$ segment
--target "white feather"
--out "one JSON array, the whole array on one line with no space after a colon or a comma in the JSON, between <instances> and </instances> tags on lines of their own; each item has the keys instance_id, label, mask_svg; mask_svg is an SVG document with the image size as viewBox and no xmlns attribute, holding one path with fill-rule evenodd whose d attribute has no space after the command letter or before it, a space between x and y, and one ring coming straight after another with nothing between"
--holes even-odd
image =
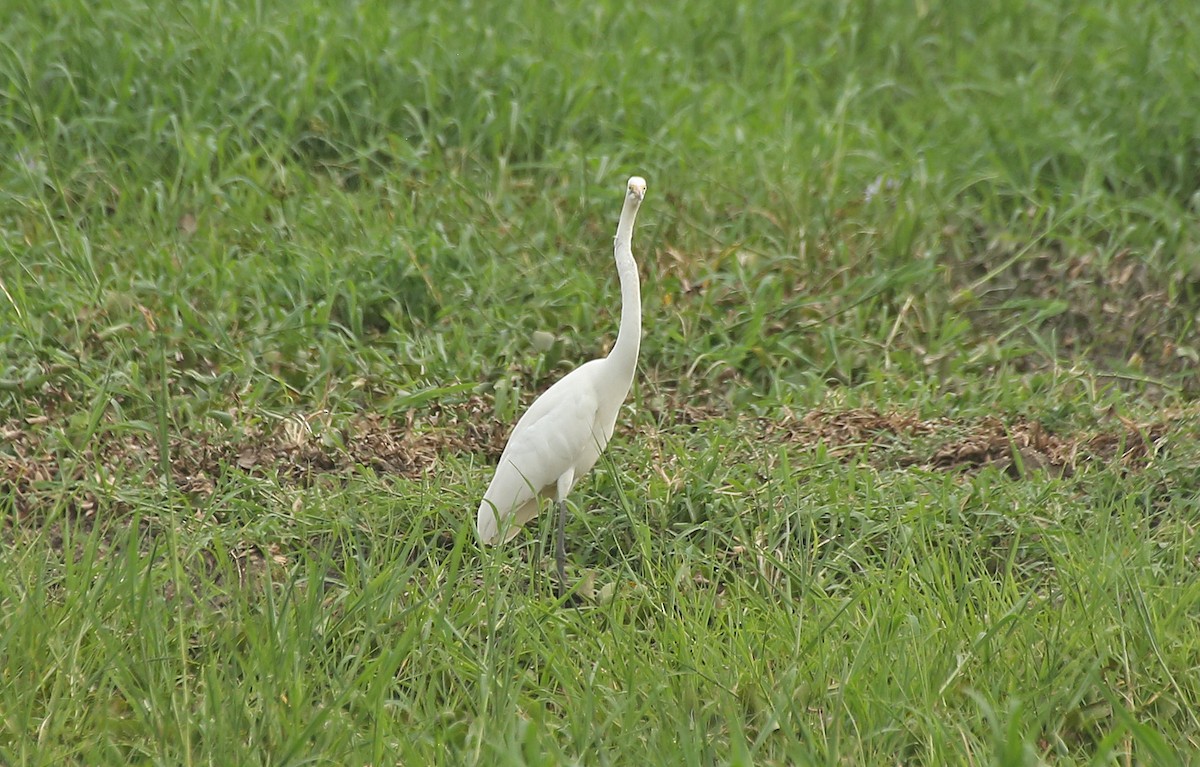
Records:
<instances>
[{"instance_id":1,"label":"white feather","mask_svg":"<svg viewBox=\"0 0 1200 767\"><path fill-rule=\"evenodd\" d=\"M476 524L480 541L489 544L510 540L524 524L537 515L542 498L561 500L594 465L612 437L619 409L631 386L640 344L641 323L640 298L637 270L631 250L633 224L645 191L645 181L637 176L630 179L613 249L621 282L622 316L617 341L608 357L587 362L554 384L531 405L515 426L480 505Z\"/></svg>"}]
</instances>

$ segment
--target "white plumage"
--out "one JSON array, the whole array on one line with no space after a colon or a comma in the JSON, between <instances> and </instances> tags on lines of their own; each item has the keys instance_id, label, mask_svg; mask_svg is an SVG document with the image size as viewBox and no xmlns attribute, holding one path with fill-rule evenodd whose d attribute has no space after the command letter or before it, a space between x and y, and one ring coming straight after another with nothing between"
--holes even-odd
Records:
<instances>
[{"instance_id":1,"label":"white plumage","mask_svg":"<svg viewBox=\"0 0 1200 767\"><path fill-rule=\"evenodd\" d=\"M631 249L633 225L647 186L641 177L630 178L614 244L614 253L620 281L622 304L620 328L613 349L607 357L589 361L557 382L533 403L516 424L478 510L477 529L480 540L488 545L510 540L524 524L537 515L542 498L553 498L559 505L559 525L557 554L560 581L564 575L563 529L565 510L563 501L575 483L591 469L611 438L620 408L632 384L640 344L641 324L640 289L637 268Z\"/></svg>"}]
</instances>

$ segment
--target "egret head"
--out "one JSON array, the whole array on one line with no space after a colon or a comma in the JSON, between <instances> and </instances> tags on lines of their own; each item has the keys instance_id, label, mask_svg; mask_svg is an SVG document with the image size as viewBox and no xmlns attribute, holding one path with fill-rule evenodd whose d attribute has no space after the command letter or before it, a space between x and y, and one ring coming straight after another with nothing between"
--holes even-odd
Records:
<instances>
[{"instance_id":1,"label":"egret head","mask_svg":"<svg viewBox=\"0 0 1200 767\"><path fill-rule=\"evenodd\" d=\"M635 198L639 202L643 199L646 192L646 182L644 178L637 176L629 178L627 196Z\"/></svg>"}]
</instances>

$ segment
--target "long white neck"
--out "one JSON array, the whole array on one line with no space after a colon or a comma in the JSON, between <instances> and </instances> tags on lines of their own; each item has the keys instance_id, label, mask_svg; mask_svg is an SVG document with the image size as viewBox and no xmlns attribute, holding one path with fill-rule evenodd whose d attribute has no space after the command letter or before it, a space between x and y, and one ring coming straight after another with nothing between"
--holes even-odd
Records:
<instances>
[{"instance_id":1,"label":"long white neck","mask_svg":"<svg viewBox=\"0 0 1200 767\"><path fill-rule=\"evenodd\" d=\"M614 252L619 278L622 303L620 326L616 342L607 359L615 366L621 380L631 383L635 369L640 346L641 324L640 284L637 265L632 255L631 244L634 224L641 201L637 195L627 193L620 218L615 239Z\"/></svg>"}]
</instances>

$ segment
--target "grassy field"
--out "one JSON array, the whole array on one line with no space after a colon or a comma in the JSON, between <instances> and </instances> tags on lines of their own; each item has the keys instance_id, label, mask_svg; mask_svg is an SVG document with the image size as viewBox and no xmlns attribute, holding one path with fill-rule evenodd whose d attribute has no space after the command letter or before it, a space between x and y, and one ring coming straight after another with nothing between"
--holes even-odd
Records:
<instances>
[{"instance_id":1,"label":"grassy field","mask_svg":"<svg viewBox=\"0 0 1200 767\"><path fill-rule=\"evenodd\" d=\"M221 2L10 0L0 39L0 763L36 765L588 764L1129 765L1197 762L1200 730L1200 4L1180 2L820 2L592 4ZM474 541L474 513L513 420L540 390L612 345L620 307L610 244L628 175L650 181L633 246L642 271L645 331L638 377L607 455L571 497L569 568L583 598L558 598L550 575L550 514L507 546L483 552Z\"/></svg>"}]
</instances>

